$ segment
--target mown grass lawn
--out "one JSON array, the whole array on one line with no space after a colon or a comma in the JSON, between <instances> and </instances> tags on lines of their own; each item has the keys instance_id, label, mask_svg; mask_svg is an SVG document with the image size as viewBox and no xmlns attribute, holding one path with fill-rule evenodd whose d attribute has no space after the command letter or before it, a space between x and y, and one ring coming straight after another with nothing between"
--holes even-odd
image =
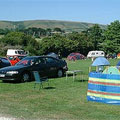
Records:
<instances>
[{"instance_id":1,"label":"mown grass lawn","mask_svg":"<svg viewBox=\"0 0 120 120\"><path fill-rule=\"evenodd\" d=\"M50 81L50 86L51 87L47 88L47 84L44 84L44 89L42 89L38 90L38 86L34 91L34 80L33 82L21 83L4 83L0 80L0 113L1 115L10 116L27 120L35 120L35 119L39 120L43 119L48 120L58 119L59 120L99 120L105 119L106 120L119 120L120 118L120 106L104 104L100 103L92 102L88 102L86 98L87 88L88 72L88 68L91 64L91 60L80 60L75 62L71 61L67 61L68 63L69 70L73 70L80 69L84 71L84 79L83 83L80 79L80 77L78 74L76 81L74 82L73 83L72 76L69 77L67 81L65 77L59 78L51 78ZM115 65L119 61L117 60L110 60L111 65Z\"/></svg>"}]
</instances>

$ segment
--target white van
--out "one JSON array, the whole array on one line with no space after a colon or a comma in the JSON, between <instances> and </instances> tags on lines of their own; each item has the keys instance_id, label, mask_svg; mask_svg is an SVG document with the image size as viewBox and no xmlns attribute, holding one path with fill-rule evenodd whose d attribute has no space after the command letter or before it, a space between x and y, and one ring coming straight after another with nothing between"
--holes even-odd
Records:
<instances>
[{"instance_id":1,"label":"white van","mask_svg":"<svg viewBox=\"0 0 120 120\"><path fill-rule=\"evenodd\" d=\"M6 55L9 60L12 66L13 65L14 65L22 59L28 55L24 50L18 49L8 49L7 51L7 55Z\"/></svg>"},{"instance_id":2,"label":"white van","mask_svg":"<svg viewBox=\"0 0 120 120\"><path fill-rule=\"evenodd\" d=\"M87 54L87 58L94 58L102 56L104 57L105 55L104 51L89 51L88 56Z\"/></svg>"},{"instance_id":3,"label":"white van","mask_svg":"<svg viewBox=\"0 0 120 120\"><path fill-rule=\"evenodd\" d=\"M8 49L7 52L7 56L26 56L27 54L24 50L16 49Z\"/></svg>"}]
</instances>

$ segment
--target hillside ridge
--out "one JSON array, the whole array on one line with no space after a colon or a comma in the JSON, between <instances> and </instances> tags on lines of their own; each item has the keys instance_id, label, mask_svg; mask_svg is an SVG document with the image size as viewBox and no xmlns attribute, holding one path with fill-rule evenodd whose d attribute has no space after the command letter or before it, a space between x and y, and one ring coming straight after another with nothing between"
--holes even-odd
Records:
<instances>
[{"instance_id":1,"label":"hillside ridge","mask_svg":"<svg viewBox=\"0 0 120 120\"><path fill-rule=\"evenodd\" d=\"M82 22L74 21L70 21L54 20L33 20L17 21L6 21L2 20L4 21L0 21L0 29L13 29L17 28L21 29L24 28L24 29L33 27L46 29L49 28L53 29L57 27L62 29L63 30L67 32L77 31L78 32L83 31L94 25L93 23ZM107 28L106 27L106 25L103 25L99 24L99 26L103 29Z\"/></svg>"}]
</instances>

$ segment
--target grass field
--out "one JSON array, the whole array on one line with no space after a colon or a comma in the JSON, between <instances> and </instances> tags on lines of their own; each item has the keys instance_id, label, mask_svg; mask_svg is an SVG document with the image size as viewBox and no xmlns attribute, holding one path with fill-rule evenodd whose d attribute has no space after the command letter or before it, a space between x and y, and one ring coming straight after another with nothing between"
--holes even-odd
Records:
<instances>
[{"instance_id":1,"label":"grass field","mask_svg":"<svg viewBox=\"0 0 120 120\"><path fill-rule=\"evenodd\" d=\"M67 61L68 63L69 70L75 70L80 69L84 71L84 80L86 81L82 82L79 78L81 77L78 74L77 79L74 83L71 76L67 81L65 77L59 78L54 78L50 79L50 86L48 89L47 84L44 84L44 89L40 89L40 91L39 92L38 88L34 90L34 80L33 82L21 83L4 83L0 80L0 115L10 116L26 120L39 120L43 119L47 120L51 120L55 119L60 120L104 120L102 119L109 120L119 120L120 118L120 106L104 104L100 103L92 102L88 102L86 98L87 88L88 72L88 68L91 64L91 60L80 60L75 62L71 61ZM115 65L119 61L117 60L110 60L111 65Z\"/></svg>"}]
</instances>

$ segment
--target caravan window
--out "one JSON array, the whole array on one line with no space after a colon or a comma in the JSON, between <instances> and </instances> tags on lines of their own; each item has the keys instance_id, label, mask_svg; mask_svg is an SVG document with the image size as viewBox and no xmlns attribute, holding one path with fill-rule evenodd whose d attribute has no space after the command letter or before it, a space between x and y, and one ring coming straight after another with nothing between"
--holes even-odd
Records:
<instances>
[{"instance_id":1,"label":"caravan window","mask_svg":"<svg viewBox=\"0 0 120 120\"><path fill-rule=\"evenodd\" d=\"M95 53L92 53L92 55L95 55Z\"/></svg>"}]
</instances>

